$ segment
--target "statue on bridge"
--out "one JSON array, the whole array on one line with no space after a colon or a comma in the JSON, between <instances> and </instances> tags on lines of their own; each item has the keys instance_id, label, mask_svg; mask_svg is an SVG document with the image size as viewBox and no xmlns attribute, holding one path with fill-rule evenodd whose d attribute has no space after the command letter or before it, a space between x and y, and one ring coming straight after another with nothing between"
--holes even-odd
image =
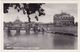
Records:
<instances>
[{"instance_id":1,"label":"statue on bridge","mask_svg":"<svg viewBox=\"0 0 80 52\"><path fill-rule=\"evenodd\" d=\"M37 34L38 32L38 24L34 24L36 25L33 27L34 34Z\"/></svg>"},{"instance_id":2,"label":"statue on bridge","mask_svg":"<svg viewBox=\"0 0 80 52\"><path fill-rule=\"evenodd\" d=\"M30 22L29 24L25 24L26 35L30 35L30 31L31 27Z\"/></svg>"},{"instance_id":3,"label":"statue on bridge","mask_svg":"<svg viewBox=\"0 0 80 52\"><path fill-rule=\"evenodd\" d=\"M7 32L8 37L12 36L11 33L10 29L12 28L9 26L8 25Z\"/></svg>"},{"instance_id":4,"label":"statue on bridge","mask_svg":"<svg viewBox=\"0 0 80 52\"><path fill-rule=\"evenodd\" d=\"M16 30L16 35L20 35L20 27L17 27Z\"/></svg>"}]
</instances>

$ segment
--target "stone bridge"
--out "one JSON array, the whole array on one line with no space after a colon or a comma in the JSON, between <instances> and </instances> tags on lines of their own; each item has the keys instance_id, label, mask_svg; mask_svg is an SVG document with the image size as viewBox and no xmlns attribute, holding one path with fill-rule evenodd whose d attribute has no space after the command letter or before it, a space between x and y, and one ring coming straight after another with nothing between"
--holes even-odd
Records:
<instances>
[{"instance_id":1,"label":"stone bridge","mask_svg":"<svg viewBox=\"0 0 80 52\"><path fill-rule=\"evenodd\" d=\"M11 34L11 30L16 30L16 35L20 35L20 31L23 30L27 31L26 32L26 34L30 34L30 31L33 31L34 33L43 32L44 34L44 28L37 26L32 27L30 26L25 27L19 26L8 26L4 29L7 30L7 35L9 36L13 36Z\"/></svg>"}]
</instances>

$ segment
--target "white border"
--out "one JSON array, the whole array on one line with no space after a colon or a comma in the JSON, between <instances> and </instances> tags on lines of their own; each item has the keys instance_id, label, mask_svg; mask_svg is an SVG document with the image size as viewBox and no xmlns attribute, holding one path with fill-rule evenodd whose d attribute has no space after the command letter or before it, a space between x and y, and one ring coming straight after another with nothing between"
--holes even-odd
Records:
<instances>
[{"instance_id":1,"label":"white border","mask_svg":"<svg viewBox=\"0 0 80 52\"><path fill-rule=\"evenodd\" d=\"M79 19L80 15L79 14L80 14L79 10L80 12L80 5L79 0L74 1L76 0L69 0L71 1L67 0L66 1L64 0L54 0L56 1L49 0L51 1L45 0L22 0L24 1L20 0L15 0L17 1L13 0L4 0L0 2L0 6L1 4L0 9L0 41L1 39L0 44L0 51L3 52L80 52L80 34L79 36L80 32L79 34L80 29L79 31L80 26L79 28L80 21L79 23L80 17ZM3 34L3 3L77 3L78 4L78 49L76 50L4 50L3 47L3 39L4 41Z\"/></svg>"}]
</instances>

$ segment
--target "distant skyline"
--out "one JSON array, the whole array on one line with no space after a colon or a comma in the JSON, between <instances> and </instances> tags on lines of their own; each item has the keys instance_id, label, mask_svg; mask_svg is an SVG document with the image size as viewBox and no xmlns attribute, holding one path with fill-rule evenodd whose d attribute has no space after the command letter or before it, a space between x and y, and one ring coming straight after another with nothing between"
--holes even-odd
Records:
<instances>
[{"instance_id":1,"label":"distant skyline","mask_svg":"<svg viewBox=\"0 0 80 52\"><path fill-rule=\"evenodd\" d=\"M47 4L43 4L42 7L45 11L43 11L47 14L44 16L37 17L39 18L39 21L36 21L34 17L35 15L36 14L31 14L30 17L31 17L31 21L39 22L48 23L53 22L53 16L56 14L60 14L62 11L67 13L75 17L75 21L79 20L76 18L78 18L77 13L77 4L75 4L65 3L67 4L63 3L61 4L57 3L53 4L55 3L45 3ZM16 11L18 10L14 9L14 7L9 7L9 11L8 9L9 13L4 13L4 20L5 22L14 21L18 18L17 17L22 21L24 22L28 22L28 20L27 15L24 15L22 11L18 12ZM37 15L37 12L36 13Z\"/></svg>"}]
</instances>

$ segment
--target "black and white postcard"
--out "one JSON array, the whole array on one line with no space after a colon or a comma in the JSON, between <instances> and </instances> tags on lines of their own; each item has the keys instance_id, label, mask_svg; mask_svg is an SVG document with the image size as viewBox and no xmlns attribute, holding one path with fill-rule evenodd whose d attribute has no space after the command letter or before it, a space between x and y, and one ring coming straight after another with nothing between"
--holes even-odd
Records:
<instances>
[{"instance_id":1,"label":"black and white postcard","mask_svg":"<svg viewBox=\"0 0 80 52\"><path fill-rule=\"evenodd\" d=\"M61 2L56 3L52 2L51 3L45 2L39 2L41 3L34 2L36 3L29 2L29 4L26 0L26 2L4 2L2 3L3 7L3 50L77 50L78 48L78 36L79 38L78 31L78 3L67 3L69 2L65 3Z\"/></svg>"}]
</instances>

